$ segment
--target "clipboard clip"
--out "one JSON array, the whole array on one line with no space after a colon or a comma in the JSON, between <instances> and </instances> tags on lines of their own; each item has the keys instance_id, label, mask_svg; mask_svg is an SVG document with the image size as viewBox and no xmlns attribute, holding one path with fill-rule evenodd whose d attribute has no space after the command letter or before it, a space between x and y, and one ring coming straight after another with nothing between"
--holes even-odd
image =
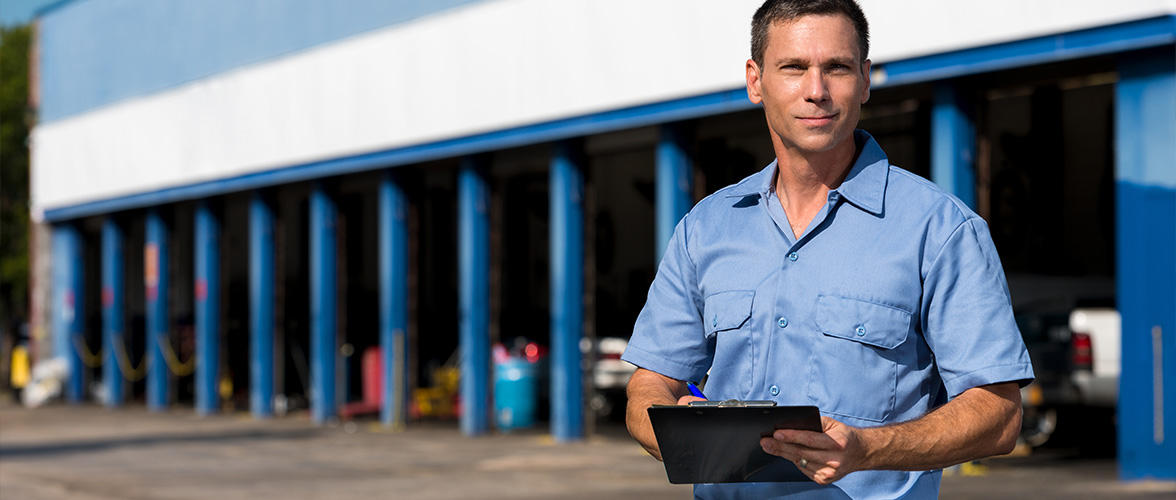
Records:
<instances>
[{"instance_id":1,"label":"clipboard clip","mask_svg":"<svg viewBox=\"0 0 1176 500\"><path fill-rule=\"evenodd\" d=\"M772 407L777 406L776 401L766 400L741 400L729 399L731 400L716 401L706 400L689 402L687 406L696 407Z\"/></svg>"}]
</instances>

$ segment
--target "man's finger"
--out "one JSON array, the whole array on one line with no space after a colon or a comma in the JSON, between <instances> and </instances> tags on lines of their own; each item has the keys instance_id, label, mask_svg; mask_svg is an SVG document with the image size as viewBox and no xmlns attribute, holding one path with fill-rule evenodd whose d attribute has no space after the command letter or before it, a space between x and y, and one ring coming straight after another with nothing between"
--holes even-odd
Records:
<instances>
[{"instance_id":1,"label":"man's finger","mask_svg":"<svg viewBox=\"0 0 1176 500\"><path fill-rule=\"evenodd\" d=\"M825 432L841 424L842 423L837 420L827 416L821 416L822 428Z\"/></svg>"},{"instance_id":2,"label":"man's finger","mask_svg":"<svg viewBox=\"0 0 1176 500\"><path fill-rule=\"evenodd\" d=\"M809 448L769 438L761 438L761 446L765 452L774 455L787 459L796 463L802 458L807 461L807 465L815 471L821 467L828 467L839 468L842 463L842 456L835 451L822 450Z\"/></svg>"},{"instance_id":3,"label":"man's finger","mask_svg":"<svg viewBox=\"0 0 1176 500\"><path fill-rule=\"evenodd\" d=\"M773 437L778 440L799 445L808 448L823 450L832 450L842 448L839 444L828 435L820 432L780 429L774 432Z\"/></svg>"},{"instance_id":4,"label":"man's finger","mask_svg":"<svg viewBox=\"0 0 1176 500\"><path fill-rule=\"evenodd\" d=\"M782 457L795 462L799 457L799 448L782 441L774 439L770 437L761 438L761 446L766 453Z\"/></svg>"},{"instance_id":5,"label":"man's finger","mask_svg":"<svg viewBox=\"0 0 1176 500\"><path fill-rule=\"evenodd\" d=\"M811 479L819 484L825 485L830 484L838 479L837 470L831 467L824 467L819 469L811 474Z\"/></svg>"},{"instance_id":6,"label":"man's finger","mask_svg":"<svg viewBox=\"0 0 1176 500\"><path fill-rule=\"evenodd\" d=\"M805 456L802 452L812 453L812 450L774 439L770 437L761 438L761 446L766 453L784 458L794 463L798 463L801 458ZM817 465L824 465L823 457L815 455L808 459L809 465L815 469Z\"/></svg>"},{"instance_id":7,"label":"man's finger","mask_svg":"<svg viewBox=\"0 0 1176 500\"><path fill-rule=\"evenodd\" d=\"M778 440L771 437L761 439L761 445L767 453L783 457L792 461L796 461L801 457L803 453L813 454L817 452L823 453L815 456L823 457L824 450L813 449L785 441ZM809 462L823 462L810 457Z\"/></svg>"}]
</instances>

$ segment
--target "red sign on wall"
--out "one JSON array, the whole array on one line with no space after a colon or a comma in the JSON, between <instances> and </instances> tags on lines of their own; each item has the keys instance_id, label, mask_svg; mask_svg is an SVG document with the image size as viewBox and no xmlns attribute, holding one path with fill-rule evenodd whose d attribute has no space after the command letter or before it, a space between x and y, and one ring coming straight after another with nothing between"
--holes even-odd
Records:
<instances>
[{"instance_id":1,"label":"red sign on wall","mask_svg":"<svg viewBox=\"0 0 1176 500\"><path fill-rule=\"evenodd\" d=\"M144 248L144 276L147 300L152 301L156 300L158 293L159 271L159 260L158 245L154 243L148 243Z\"/></svg>"}]
</instances>

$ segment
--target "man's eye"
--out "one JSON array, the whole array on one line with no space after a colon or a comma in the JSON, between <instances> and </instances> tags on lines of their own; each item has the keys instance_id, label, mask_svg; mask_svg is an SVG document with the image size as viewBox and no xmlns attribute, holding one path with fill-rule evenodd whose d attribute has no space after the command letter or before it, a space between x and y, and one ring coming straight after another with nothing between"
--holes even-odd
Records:
<instances>
[{"instance_id":1,"label":"man's eye","mask_svg":"<svg viewBox=\"0 0 1176 500\"><path fill-rule=\"evenodd\" d=\"M787 71L803 71L806 69L802 66L797 64L788 64L790 65L785 65L780 68Z\"/></svg>"}]
</instances>

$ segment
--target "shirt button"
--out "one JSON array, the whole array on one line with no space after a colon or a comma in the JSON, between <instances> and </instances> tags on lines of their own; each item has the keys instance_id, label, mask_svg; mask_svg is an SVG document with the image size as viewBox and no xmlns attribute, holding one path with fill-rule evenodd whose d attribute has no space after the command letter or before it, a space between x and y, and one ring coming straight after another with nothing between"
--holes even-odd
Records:
<instances>
[{"instance_id":1,"label":"shirt button","mask_svg":"<svg viewBox=\"0 0 1176 500\"><path fill-rule=\"evenodd\" d=\"M715 315L712 320L712 325L713 327L717 327L717 315Z\"/></svg>"},{"instance_id":2,"label":"shirt button","mask_svg":"<svg viewBox=\"0 0 1176 500\"><path fill-rule=\"evenodd\" d=\"M780 317L778 320L778 326L781 328L785 328L788 324L788 320L784 317Z\"/></svg>"},{"instance_id":3,"label":"shirt button","mask_svg":"<svg viewBox=\"0 0 1176 500\"><path fill-rule=\"evenodd\" d=\"M866 330L864 326L858 326L856 329L856 334L859 336L863 336L866 334Z\"/></svg>"},{"instance_id":4,"label":"shirt button","mask_svg":"<svg viewBox=\"0 0 1176 500\"><path fill-rule=\"evenodd\" d=\"M772 385L769 389L769 391L772 396L776 396L778 395L780 391L778 386L774 385Z\"/></svg>"},{"instance_id":5,"label":"shirt button","mask_svg":"<svg viewBox=\"0 0 1176 500\"><path fill-rule=\"evenodd\" d=\"M796 252L792 252L787 255L789 260L794 262L798 260L798 255Z\"/></svg>"}]
</instances>

